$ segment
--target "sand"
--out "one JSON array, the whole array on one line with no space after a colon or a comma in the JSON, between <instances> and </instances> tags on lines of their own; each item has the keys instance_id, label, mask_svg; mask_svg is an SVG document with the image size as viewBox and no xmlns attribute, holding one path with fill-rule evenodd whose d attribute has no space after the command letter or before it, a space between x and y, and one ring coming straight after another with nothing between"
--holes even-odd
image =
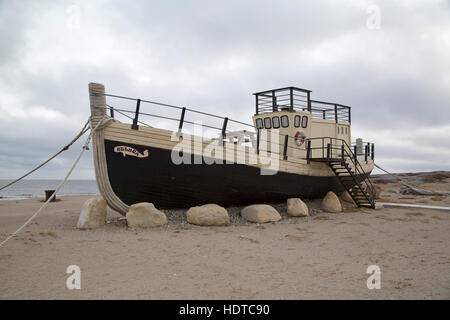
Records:
<instances>
[{"instance_id":1,"label":"sand","mask_svg":"<svg viewBox=\"0 0 450 320\"><path fill-rule=\"evenodd\" d=\"M89 196L69 196L49 205L33 223L0 249L0 298L5 299L450 299L450 213L446 211L413 208L351 209L348 205L344 213L334 214L320 212L320 200L306 202L313 210L311 217L301 218L287 218L285 204L276 205L283 217L280 222L261 225L246 223L238 216L239 208L230 208L232 225L227 227L199 227L186 223L182 210L168 212L169 224L162 228L137 230L128 229L118 213L108 211L108 225L95 230L82 231L75 228L81 206ZM2 240L19 227L42 203L37 199L0 201L0 239ZM429 205L450 206L450 197L439 197L404 195L398 194L399 184L383 181L378 184L383 190L381 194L382 201L424 203ZM77 264L81 270L81 290L66 289L66 267ZM378 265L381 270L381 290L369 290L366 285L368 265ZM450 190L449 178L422 184L435 189Z\"/></svg>"}]
</instances>

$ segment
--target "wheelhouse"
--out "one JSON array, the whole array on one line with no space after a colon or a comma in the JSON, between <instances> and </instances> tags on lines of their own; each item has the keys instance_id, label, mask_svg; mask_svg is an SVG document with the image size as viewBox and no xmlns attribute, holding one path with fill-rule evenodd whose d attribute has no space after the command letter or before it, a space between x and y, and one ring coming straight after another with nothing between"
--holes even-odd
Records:
<instances>
[{"instance_id":1,"label":"wheelhouse","mask_svg":"<svg viewBox=\"0 0 450 320\"><path fill-rule=\"evenodd\" d=\"M312 91L295 87L287 87L255 93L255 114L253 117L253 123L258 133L267 136L268 142L272 142L272 132L277 129L279 136L279 145L283 145L287 141L288 148L287 155L302 158L306 157L306 142L309 138L313 149L319 142L318 138L325 137L338 140L343 140L349 145L351 145L351 107L340 104L315 100L310 99ZM290 145L296 148L289 148Z\"/></svg>"}]
</instances>

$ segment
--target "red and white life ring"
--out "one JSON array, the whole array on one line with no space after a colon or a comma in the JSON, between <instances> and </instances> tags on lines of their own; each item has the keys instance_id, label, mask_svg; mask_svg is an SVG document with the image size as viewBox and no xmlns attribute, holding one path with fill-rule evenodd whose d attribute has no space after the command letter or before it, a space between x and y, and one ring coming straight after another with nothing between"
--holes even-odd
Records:
<instances>
[{"instance_id":1,"label":"red and white life ring","mask_svg":"<svg viewBox=\"0 0 450 320\"><path fill-rule=\"evenodd\" d=\"M297 131L297 133L295 135L295 142L297 146L300 146L305 142L306 138L306 137L303 131Z\"/></svg>"}]
</instances>

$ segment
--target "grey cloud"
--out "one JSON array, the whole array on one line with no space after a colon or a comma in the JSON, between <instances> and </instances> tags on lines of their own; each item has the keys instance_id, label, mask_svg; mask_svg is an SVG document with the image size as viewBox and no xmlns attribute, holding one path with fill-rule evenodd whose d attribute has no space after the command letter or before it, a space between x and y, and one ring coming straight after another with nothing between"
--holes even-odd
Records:
<instances>
[{"instance_id":1,"label":"grey cloud","mask_svg":"<svg viewBox=\"0 0 450 320\"><path fill-rule=\"evenodd\" d=\"M0 157L0 178L12 178L58 149L71 138L89 115L87 84L91 81L104 83L109 92L187 106L249 122L254 111L253 92L278 87L294 85L313 90L313 98L339 102L353 107L354 137L396 127L426 128L448 125L450 116L449 100L450 46L450 9L447 1L432 2L374 1L381 9L381 30L366 29L368 1L330 1L321 2L301 1L223 1L132 1L102 1L74 2L81 9L80 30L68 30L65 25L67 9L73 2L22 2L4 1L0 3L0 40L8 44L0 49L0 96L12 97L18 101L0 100L0 149L5 150ZM374 136L380 161L395 157L399 158L396 170L413 170L450 169L450 165L442 159L423 161L424 155L416 150L391 148L387 139ZM67 116L61 123L30 121L20 118L7 119L4 110L21 108L27 112L39 105ZM48 167L39 177L59 177L78 151L74 148L61 157L61 161ZM93 177L90 154L83 159L82 168L74 177ZM44 52L31 48L29 34L35 30L36 43ZM42 66L29 66L24 63L35 54ZM26 125L18 126L13 122L21 120ZM427 137L422 135L421 140L427 144ZM449 135L442 133L441 141Z\"/></svg>"}]
</instances>

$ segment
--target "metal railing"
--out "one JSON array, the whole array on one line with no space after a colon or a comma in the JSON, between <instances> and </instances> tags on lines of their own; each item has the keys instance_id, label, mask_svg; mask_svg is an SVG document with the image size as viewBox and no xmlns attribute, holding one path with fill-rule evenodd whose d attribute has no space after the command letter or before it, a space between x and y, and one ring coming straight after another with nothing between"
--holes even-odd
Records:
<instances>
[{"instance_id":1,"label":"metal railing","mask_svg":"<svg viewBox=\"0 0 450 320\"><path fill-rule=\"evenodd\" d=\"M339 104L328 102L313 100L311 100L311 106L310 110L313 118L328 120L332 120L336 122L346 122L351 123L351 107Z\"/></svg>"},{"instance_id":2,"label":"metal railing","mask_svg":"<svg viewBox=\"0 0 450 320\"><path fill-rule=\"evenodd\" d=\"M255 115L280 111L293 111L298 110L311 112L312 117L318 119L331 120L337 122L346 122L351 123L351 108L341 104L334 103L315 100L311 100L310 97L312 91L295 87L288 87L284 88L276 89L255 93Z\"/></svg>"},{"instance_id":3,"label":"metal railing","mask_svg":"<svg viewBox=\"0 0 450 320\"><path fill-rule=\"evenodd\" d=\"M355 182L361 189L366 191L371 195L375 195L375 189L363 168L357 158L357 154L352 151L352 150L345 140L331 137L319 137L317 138L310 138L306 140L307 148L307 160L312 160L317 159L331 161L336 160L340 160L343 162L350 161L355 171L356 176L366 177L360 180L355 178ZM320 150L319 157L314 155L314 150ZM312 144L313 142L317 142L314 147Z\"/></svg>"},{"instance_id":4,"label":"metal railing","mask_svg":"<svg viewBox=\"0 0 450 320\"><path fill-rule=\"evenodd\" d=\"M108 93L104 96L116 99L124 100L135 103L134 110L128 110L123 107L118 107L108 104L104 107L110 111L110 115L113 119L117 113L131 120L131 129L136 130L142 125L152 127L142 120L142 116L152 117L172 121L176 124L179 135L182 135L183 129L185 124L197 125L197 122L186 119L190 114L196 114L220 121L220 125L201 124L202 127L219 131L219 138L224 142L237 143L231 139L227 138L227 134L234 131L229 130L229 123L254 129L253 125L244 122L189 108L165 103L142 99L116 95ZM284 161L288 159L288 151L293 149L302 151L307 153L305 159L308 159L311 155L312 150L316 149L320 149L325 152L323 148L306 147L308 143L310 144L312 139L322 139L322 146L325 142L324 139L331 139L344 141L340 139L324 137L308 139L304 142L299 143L299 137L287 135L278 135L278 142L273 139L264 139L261 134L262 130L272 134L274 130L268 129L257 129L255 133L248 130L248 135L255 135L256 144L255 148L257 154L261 151L278 154L283 157ZM141 111L145 104L149 104L153 106L168 108L179 112L178 117L171 115L162 115L154 112L152 113ZM260 149L260 146L263 141L267 145L277 146L277 150ZM337 152L335 144L331 143L330 156ZM373 143L371 156L373 160ZM321 158L325 158L324 153Z\"/></svg>"},{"instance_id":5,"label":"metal railing","mask_svg":"<svg viewBox=\"0 0 450 320\"><path fill-rule=\"evenodd\" d=\"M142 120L142 116L151 117L175 122L177 126L178 134L182 135L185 124L195 125L199 123L185 119L190 115L195 114L218 120L221 122L221 126L201 123L202 127L218 131L220 139L224 142L238 143L232 140L226 136L235 131L229 130L229 123L254 129L254 126L240 121L193 109L159 102L110 94L105 94L106 97L130 101L135 103L134 110L128 110L124 107L118 107L107 103L105 107L109 111L112 118L119 114L132 121L130 129L138 130L140 125L153 127ZM301 147L296 145L297 137L286 135L278 135L278 139L283 141L283 143L278 143L272 139L269 140L262 137L261 130L265 130L268 133L272 134L274 130L258 129L256 133L248 131L248 135L255 135L256 145L256 153L265 152L276 154L282 156L286 161L288 157L288 150L294 149L306 151L304 143ZM152 113L141 111L146 103L155 106L167 108L179 111L179 117L158 114L154 112ZM276 150L271 150L259 147L264 143L269 147L277 146Z\"/></svg>"},{"instance_id":6,"label":"metal railing","mask_svg":"<svg viewBox=\"0 0 450 320\"><path fill-rule=\"evenodd\" d=\"M358 148L358 144L356 142L352 142L351 145L353 152L356 156L363 156L365 161L366 161L367 163L368 159L374 160L375 154L375 147L374 143L366 142L362 142L361 144L361 148Z\"/></svg>"},{"instance_id":7,"label":"metal railing","mask_svg":"<svg viewBox=\"0 0 450 320\"><path fill-rule=\"evenodd\" d=\"M253 124L250 124L224 117L200 111L189 108L153 101L110 94L105 94L105 96L124 100L135 101L136 105L134 111L127 110L123 108L119 108L108 104L105 107L110 110L110 116L114 118L114 111L119 112L123 115L126 113L133 114L133 117L127 116L129 118L133 120L131 129L138 130L138 123L144 124L138 119L141 115L159 118L161 119L170 120L178 122L178 128L181 132L185 123L192 124L196 122L185 120L187 113L192 113L201 115L221 120L222 122L220 127L202 124L202 126L212 129L220 130L223 138L226 138L226 133L230 131L227 128L229 122L235 123L244 126L254 128ZM159 106L179 110L180 113L178 118L165 116L155 113L141 112L141 104L150 104L154 106Z\"/></svg>"},{"instance_id":8,"label":"metal railing","mask_svg":"<svg viewBox=\"0 0 450 320\"><path fill-rule=\"evenodd\" d=\"M307 152L306 159L308 160L321 159L328 160L340 158L342 156L337 152L341 152L341 143L339 146L337 142L342 139L340 139L329 137L318 137L312 138L307 139L306 144L306 148ZM318 144L316 143L313 145L313 142L318 142Z\"/></svg>"},{"instance_id":9,"label":"metal railing","mask_svg":"<svg viewBox=\"0 0 450 320\"><path fill-rule=\"evenodd\" d=\"M261 114L271 112L282 111L305 110L309 110L310 106L310 95L311 91L309 90L293 87L287 87L285 88L276 89L255 93L254 92L255 97L256 107L256 114Z\"/></svg>"}]
</instances>

